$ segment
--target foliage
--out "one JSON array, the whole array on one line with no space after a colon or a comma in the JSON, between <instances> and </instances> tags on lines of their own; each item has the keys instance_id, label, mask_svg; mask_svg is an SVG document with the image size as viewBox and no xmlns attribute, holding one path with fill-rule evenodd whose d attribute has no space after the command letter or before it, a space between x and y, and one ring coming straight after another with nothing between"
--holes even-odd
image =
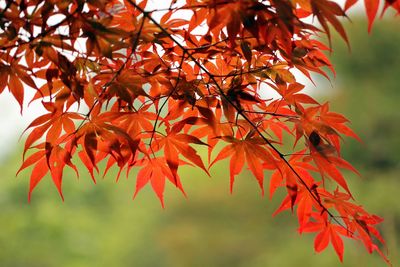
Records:
<instances>
[{"instance_id":1,"label":"foliage","mask_svg":"<svg viewBox=\"0 0 400 267\"><path fill-rule=\"evenodd\" d=\"M0 93L7 87L23 110L24 94L28 87L37 91L32 101L41 101L47 113L38 117L27 128L30 132L25 143L23 163L19 171L33 165L29 194L48 172L60 194L64 169L67 165L80 175L72 159L79 157L95 183L100 161L106 161L105 174L113 165L117 167L128 176L133 167L138 169L135 195L149 182L164 207L163 194L167 180L185 194L178 171L183 164L194 165L206 172L215 162L230 158L230 182L232 191L236 176L246 165L254 175L263 195L264 191L264 170L272 171L269 188L270 196L280 187L286 188L287 194L275 214L287 209L296 210L300 232L317 232L314 249L322 252L331 242L341 261L343 257L343 237L361 241L369 252L377 251L388 262L378 245L384 242L375 226L383 219L370 214L354 202L342 170L357 172L340 154L342 134L358 139L356 134L346 125L348 121L343 115L330 111L328 102L321 104L301 91L305 87L298 82L292 72L295 68L311 79L312 71L325 76L327 68L335 72L324 51L331 51L331 26L347 42L347 35L339 19L357 0L347 0L343 10L336 2L325 0L228 1L224 0L202 1L172 1L168 9L147 10L147 0L103 1L5 1L0 14ZM365 2L370 31L378 10L380 0L370 0ZM196 150L201 146L208 147L208 168ZM386 1L384 9L391 7L400 12L400 1ZM328 37L329 47L315 39L321 31ZM276 91L280 97L267 99L265 91ZM283 144L293 144L293 152L283 153ZM308 17L316 17L321 27L306 22ZM219 152L215 152L218 143L225 145ZM184 12L191 15L189 19L182 19Z\"/></svg>"}]
</instances>

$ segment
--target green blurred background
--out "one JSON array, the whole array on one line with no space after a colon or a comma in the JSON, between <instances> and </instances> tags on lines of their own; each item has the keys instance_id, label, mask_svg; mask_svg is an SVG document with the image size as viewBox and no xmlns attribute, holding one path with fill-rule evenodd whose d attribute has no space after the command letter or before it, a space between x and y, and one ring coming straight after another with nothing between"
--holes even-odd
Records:
<instances>
[{"instance_id":1,"label":"green blurred background","mask_svg":"<svg viewBox=\"0 0 400 267\"><path fill-rule=\"evenodd\" d=\"M272 201L260 196L257 184L247 170L238 178L233 196L229 194L228 162L216 165L213 169L211 178L196 170L182 168L180 175L189 198L185 198L174 188L168 185L166 193L166 209L162 209L157 199L148 186L132 201L135 179L122 179L116 184L112 173L94 186L88 175L82 175L78 181L70 171L65 174L64 187L65 202L61 201L49 178L43 180L34 192L32 202L27 204L27 194L29 182L29 170L14 178L21 160L21 146L0 162L0 266L60 267L101 266L170 266L174 267L201 266L277 266L337 266L366 267L385 266L383 261L375 254L369 255L362 245L345 239L345 263L340 263L331 246L325 251L318 255L313 251L313 234L298 235L296 217L287 212L273 218L271 214L279 205L281 196L277 194ZM365 22L356 20L347 24L352 51L339 39L334 40L334 52L331 57L337 71L332 87L317 86L316 95L321 101L330 100L332 110L344 113L352 122L352 127L364 141L363 145L347 138L343 147L343 156L361 171L362 178L348 174L348 180L358 203L363 203L366 210L386 218L380 229L386 240L394 267L399 262L400 218L400 206L397 196L400 186L400 89L400 36L398 21L386 20L377 22L372 33L368 36Z\"/></svg>"}]
</instances>

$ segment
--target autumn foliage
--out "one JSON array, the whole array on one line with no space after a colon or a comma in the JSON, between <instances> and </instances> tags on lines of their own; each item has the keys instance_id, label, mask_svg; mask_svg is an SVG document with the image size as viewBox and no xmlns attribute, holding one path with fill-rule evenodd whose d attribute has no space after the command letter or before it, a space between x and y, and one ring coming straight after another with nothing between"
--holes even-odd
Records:
<instances>
[{"instance_id":1,"label":"autumn foliage","mask_svg":"<svg viewBox=\"0 0 400 267\"><path fill-rule=\"evenodd\" d=\"M347 0L344 7L330 0L198 0L172 1L168 8L150 10L146 1L132 0L61 0L5 0L0 7L0 93L7 88L15 98L23 113L24 91L35 90L35 96L28 101L40 101L47 112L34 120L27 128L23 163L19 171L32 166L30 181L29 196L40 181L49 173L62 198L63 171L67 166L79 173L73 161L82 161L94 183L99 172L106 173L113 165L118 168L128 176L132 169L137 169L135 196L149 183L164 207L163 195L166 182L171 183L185 194L179 173L180 166L187 165L200 168L209 175L209 168L218 161L229 159L231 192L234 187L235 177L247 167L258 182L262 195L266 187L271 198L279 187L286 190L286 196L275 213L289 210L298 216L299 232L316 232L314 247L318 253L331 244L342 261L344 252L343 237L361 241L370 253L376 251L388 262L382 250L384 241L375 227L383 220L355 203L342 170L357 171L339 155L343 136L359 139L348 126L348 120L342 115L331 111L328 103L320 103L302 91L303 87L292 73L295 68L311 80L311 73L318 73L329 78L326 72L335 73L326 52L331 53L331 36L333 29L348 43L342 20L357 0ZM370 31L380 5L384 4L383 13L388 7L400 12L400 1L364 0ZM208 157L202 157L197 150L201 147L208 149ZM276 92L280 97L268 98L271 91ZM105 161L105 170L99 171L99 163Z\"/></svg>"}]
</instances>

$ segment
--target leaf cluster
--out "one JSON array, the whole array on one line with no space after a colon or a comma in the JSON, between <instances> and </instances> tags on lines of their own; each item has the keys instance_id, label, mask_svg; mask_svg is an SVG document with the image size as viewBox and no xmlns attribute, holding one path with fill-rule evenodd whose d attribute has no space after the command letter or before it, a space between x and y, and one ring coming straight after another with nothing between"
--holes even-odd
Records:
<instances>
[{"instance_id":1,"label":"leaf cluster","mask_svg":"<svg viewBox=\"0 0 400 267\"><path fill-rule=\"evenodd\" d=\"M67 166L79 173L72 159L80 159L95 183L100 161L106 161L105 174L113 165L118 167L127 177L133 168L138 168L135 195L149 183L164 206L165 183L170 182L185 194L179 173L179 167L186 164L201 168L209 175L209 168L218 161L229 158L231 191L236 177L246 165L254 175L263 195L266 170L272 172L269 182L270 197L280 186L288 192L276 213L289 209L297 214L300 232L318 232L315 241L315 251L320 252L331 242L341 261L343 257L343 237L362 241L369 252L377 251L387 261L376 240L385 244L375 226L383 219L369 213L355 203L343 173L343 168L358 173L340 154L342 135L359 138L347 125L348 121L343 115L331 111L328 103L319 103L301 90L305 87L295 79L293 71L298 70L311 80L311 72L328 77L326 70L335 71L324 52L331 51L330 37L332 27L348 43L348 38L340 20L357 0L347 0L344 9L337 2L326 0L273 0L267 1L245 0L198 0L172 1L167 8L150 10L146 1L63 0L7 1L0 8L0 93L7 87L23 110L26 90L36 90L32 101L40 101L47 112L33 121L27 128L29 132L24 149L24 160L20 170L33 166L28 196L48 172L61 196L63 172ZM365 1L370 30L378 10L380 0ZM292 137L293 151L287 155L280 151L287 142L284 133ZM385 11L389 6L400 12L400 1L385 1ZM207 163L196 151L202 145L208 149ZM329 46L316 39L318 35L327 35ZM307 22L310 17L318 19L320 26ZM278 98L268 98L268 92L278 93ZM216 151L219 143L223 145L222 151Z\"/></svg>"}]
</instances>

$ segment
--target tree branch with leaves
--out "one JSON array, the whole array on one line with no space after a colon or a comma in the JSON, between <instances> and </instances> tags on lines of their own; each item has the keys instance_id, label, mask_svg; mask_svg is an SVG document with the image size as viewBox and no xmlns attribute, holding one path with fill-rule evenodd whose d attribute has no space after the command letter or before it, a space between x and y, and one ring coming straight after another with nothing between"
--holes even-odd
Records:
<instances>
[{"instance_id":1,"label":"tree branch with leaves","mask_svg":"<svg viewBox=\"0 0 400 267\"><path fill-rule=\"evenodd\" d=\"M342 261L344 252L343 237L361 241L369 253L376 251L390 264L383 252L384 241L375 226L383 220L369 213L355 202L343 174L343 169L358 173L340 154L343 135L360 140L348 126L348 120L342 115L331 111L328 103L320 103L302 91L304 87L293 73L295 69L310 79L313 72L329 78L326 71L335 72L325 52L331 52L331 31L332 27L348 44L348 38L340 20L358 0L347 0L343 8L334 1L324 0L289 1L225 0L199 0L171 1L168 8L150 9L146 0L105 1L101 0L31 1L6 1L0 7L0 94L7 87L23 110L26 90L34 90L34 97L30 101L40 101L47 112L34 120L26 129L29 133L25 142L22 165L19 172L31 166L29 196L40 181L49 173L62 198L63 171L67 165L80 175L73 161L80 160L95 183L100 162L106 161L105 175L113 165L119 168L117 180L123 171L129 177L132 169L137 169L135 196L149 183L164 207L164 188L167 180L185 194L179 171L181 165L191 165L207 172L217 162L230 158L230 189L232 193L236 176L247 166L255 177L263 194L268 181L270 198L280 188L286 189L286 196L275 214L289 209L298 216L299 232L317 232L314 247L318 253L331 244ZM384 2L383 13L388 7L400 12L400 1L384 1L364 1L370 30L378 11L380 2ZM200 145L208 148L208 156L206 160L197 151ZM327 36L328 46L321 40L321 34ZM271 92L277 93L280 97L268 98ZM318 20L319 24L310 23L310 18Z\"/></svg>"}]
</instances>

